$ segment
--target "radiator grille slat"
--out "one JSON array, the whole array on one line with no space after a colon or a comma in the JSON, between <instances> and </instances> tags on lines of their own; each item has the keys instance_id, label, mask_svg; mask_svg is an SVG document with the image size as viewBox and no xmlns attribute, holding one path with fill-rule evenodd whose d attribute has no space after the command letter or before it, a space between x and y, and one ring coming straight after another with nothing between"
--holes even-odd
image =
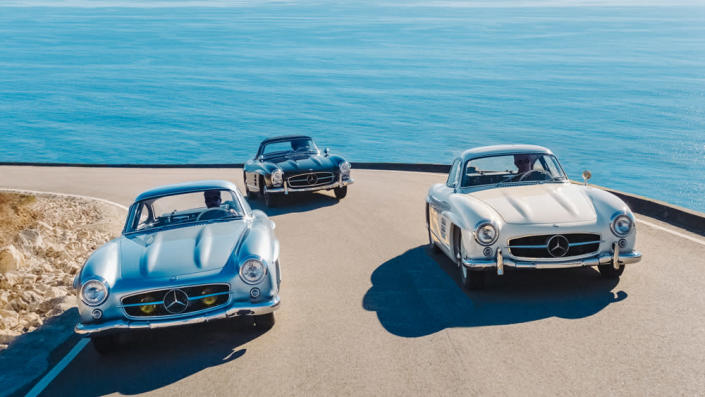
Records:
<instances>
[{"instance_id":1,"label":"radiator grille slat","mask_svg":"<svg viewBox=\"0 0 705 397\"><path fill-rule=\"evenodd\" d=\"M334 174L331 172L311 172L292 176L287 179L289 186L293 188L302 187L314 187L318 186L327 185L333 183L335 178Z\"/></svg>"},{"instance_id":2,"label":"radiator grille slat","mask_svg":"<svg viewBox=\"0 0 705 397\"><path fill-rule=\"evenodd\" d=\"M122 298L121 302L124 309L128 316L142 318L173 316L195 313L205 310L219 307L227 303L229 299L229 286L225 284L207 284L201 285L154 290L135 294ZM169 300L166 296L169 292L176 290L182 291L185 295L187 302L184 309L179 308L168 310L166 306Z\"/></svg>"},{"instance_id":3,"label":"radiator grille slat","mask_svg":"<svg viewBox=\"0 0 705 397\"><path fill-rule=\"evenodd\" d=\"M512 239L509 242L510 253L515 257L530 258L557 258L549 252L548 245L548 240L557 235L553 234L551 235L535 235ZM595 253L599 250L600 241L600 235L596 234L582 233L573 233L571 234L561 234L568 240L569 246L566 254L559 257L567 258Z\"/></svg>"}]
</instances>

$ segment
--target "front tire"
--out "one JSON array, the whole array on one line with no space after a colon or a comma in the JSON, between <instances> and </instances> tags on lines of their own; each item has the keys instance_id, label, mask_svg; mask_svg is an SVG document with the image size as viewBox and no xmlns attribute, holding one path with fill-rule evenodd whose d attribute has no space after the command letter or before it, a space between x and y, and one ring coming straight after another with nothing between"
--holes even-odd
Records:
<instances>
[{"instance_id":1,"label":"front tire","mask_svg":"<svg viewBox=\"0 0 705 397\"><path fill-rule=\"evenodd\" d=\"M272 194L267 191L263 175L259 177L260 185L259 183L260 194L263 200L265 205L267 208L271 208L275 206L275 198Z\"/></svg>"},{"instance_id":2,"label":"front tire","mask_svg":"<svg viewBox=\"0 0 705 397\"><path fill-rule=\"evenodd\" d=\"M343 186L343 187L334 188L334 192L335 196L338 200L340 200L346 197L347 193L347 186Z\"/></svg>"},{"instance_id":3,"label":"front tire","mask_svg":"<svg viewBox=\"0 0 705 397\"><path fill-rule=\"evenodd\" d=\"M118 348L118 341L116 335L103 335L101 336L95 336L91 337L91 341L95 350L101 355L107 355L115 352Z\"/></svg>"},{"instance_id":4,"label":"front tire","mask_svg":"<svg viewBox=\"0 0 705 397\"><path fill-rule=\"evenodd\" d=\"M622 274L624 270L625 266L621 265L618 269L615 269L611 263L606 265L598 265L598 269L600 273L603 278L614 279L619 278Z\"/></svg>"},{"instance_id":5,"label":"front tire","mask_svg":"<svg viewBox=\"0 0 705 397\"><path fill-rule=\"evenodd\" d=\"M468 290L478 290L484 288L484 280L485 276L484 271L473 271L464 265L462 260L463 256L462 241L462 236L459 229L454 227L453 231L454 241L454 245L453 249L456 263L459 270L462 287Z\"/></svg>"},{"instance_id":6,"label":"front tire","mask_svg":"<svg viewBox=\"0 0 705 397\"><path fill-rule=\"evenodd\" d=\"M254 317L255 327L259 330L269 330L274 326L275 322L275 317L273 312L266 314L262 315L258 315Z\"/></svg>"}]
</instances>

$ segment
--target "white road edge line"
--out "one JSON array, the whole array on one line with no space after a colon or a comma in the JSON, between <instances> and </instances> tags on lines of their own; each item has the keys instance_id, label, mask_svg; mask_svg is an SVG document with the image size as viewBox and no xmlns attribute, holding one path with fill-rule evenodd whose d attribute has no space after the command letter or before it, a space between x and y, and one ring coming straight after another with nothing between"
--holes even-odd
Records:
<instances>
[{"instance_id":1,"label":"white road edge line","mask_svg":"<svg viewBox=\"0 0 705 397\"><path fill-rule=\"evenodd\" d=\"M26 397L36 397L53 381L55 377L65 369L68 365L82 350L89 342L89 338L81 338L81 339L62 360L43 377L26 395Z\"/></svg>"},{"instance_id":2,"label":"white road edge line","mask_svg":"<svg viewBox=\"0 0 705 397\"><path fill-rule=\"evenodd\" d=\"M672 234L677 236L688 240L705 246L705 240L699 239L667 228L648 221L642 220L644 219L637 218L637 222Z\"/></svg>"},{"instance_id":3,"label":"white road edge line","mask_svg":"<svg viewBox=\"0 0 705 397\"><path fill-rule=\"evenodd\" d=\"M126 211L128 210L128 207L118 203L108 200L100 198L90 196L74 194L62 193L57 192L37 191L24 189L6 188L0 188L0 191L9 192L23 193L34 194L44 194L61 196L65 197L69 197L86 199L93 200L113 205Z\"/></svg>"}]
</instances>

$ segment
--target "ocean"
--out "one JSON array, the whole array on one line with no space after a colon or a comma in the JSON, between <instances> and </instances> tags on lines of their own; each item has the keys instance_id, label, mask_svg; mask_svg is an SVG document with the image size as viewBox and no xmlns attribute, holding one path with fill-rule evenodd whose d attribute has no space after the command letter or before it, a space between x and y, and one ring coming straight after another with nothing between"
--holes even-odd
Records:
<instances>
[{"instance_id":1,"label":"ocean","mask_svg":"<svg viewBox=\"0 0 705 397\"><path fill-rule=\"evenodd\" d=\"M705 2L516 1L476 2L392 0L344 2L288 1L16 1L0 2L0 162L151 163L237 163L252 157L261 138L285 134L307 134L351 161L447 163L462 150L480 145L526 143L547 146L556 153L571 178L579 180L584 168L593 173L591 182L705 212Z\"/></svg>"}]
</instances>

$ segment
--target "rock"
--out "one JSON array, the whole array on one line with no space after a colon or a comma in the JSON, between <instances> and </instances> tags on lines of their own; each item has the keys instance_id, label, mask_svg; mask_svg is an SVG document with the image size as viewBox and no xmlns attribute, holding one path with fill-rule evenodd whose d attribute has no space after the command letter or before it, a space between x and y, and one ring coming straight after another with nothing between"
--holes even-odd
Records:
<instances>
[{"instance_id":1,"label":"rock","mask_svg":"<svg viewBox=\"0 0 705 397\"><path fill-rule=\"evenodd\" d=\"M41 318L37 313L31 312L24 316L24 321L28 328L31 327L40 327L43 322Z\"/></svg>"},{"instance_id":2,"label":"rock","mask_svg":"<svg viewBox=\"0 0 705 397\"><path fill-rule=\"evenodd\" d=\"M19 237L20 242L26 247L33 247L31 248L40 247L43 245L43 241L42 236L38 230L32 229L27 229L20 232Z\"/></svg>"},{"instance_id":3,"label":"rock","mask_svg":"<svg viewBox=\"0 0 705 397\"><path fill-rule=\"evenodd\" d=\"M10 310L0 309L0 329L10 329L15 328L18 324L19 319L19 315L15 312Z\"/></svg>"},{"instance_id":4,"label":"rock","mask_svg":"<svg viewBox=\"0 0 705 397\"><path fill-rule=\"evenodd\" d=\"M0 344L10 344L16 337L20 335L20 333L15 331L7 330L0 330Z\"/></svg>"},{"instance_id":5,"label":"rock","mask_svg":"<svg viewBox=\"0 0 705 397\"><path fill-rule=\"evenodd\" d=\"M0 273L0 288L7 290L11 290L14 286L20 282L21 276L16 272L11 271L4 274Z\"/></svg>"},{"instance_id":6,"label":"rock","mask_svg":"<svg viewBox=\"0 0 705 397\"><path fill-rule=\"evenodd\" d=\"M10 245L0 249L0 273L5 273L16 270L23 266L24 258L21 252L17 250L14 246Z\"/></svg>"},{"instance_id":7,"label":"rock","mask_svg":"<svg viewBox=\"0 0 705 397\"><path fill-rule=\"evenodd\" d=\"M77 306L77 298L72 295L67 295L62 297L56 298L51 300L52 308L50 312L54 315L60 314L72 308Z\"/></svg>"}]
</instances>

